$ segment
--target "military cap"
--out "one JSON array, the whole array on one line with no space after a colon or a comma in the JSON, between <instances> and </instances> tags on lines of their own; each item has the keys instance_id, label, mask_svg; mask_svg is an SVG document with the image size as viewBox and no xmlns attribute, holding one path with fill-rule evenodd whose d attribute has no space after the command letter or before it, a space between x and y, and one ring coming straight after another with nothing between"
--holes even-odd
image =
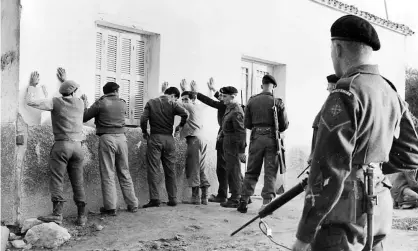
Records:
<instances>
[{"instance_id":1,"label":"military cap","mask_svg":"<svg viewBox=\"0 0 418 251\"><path fill-rule=\"evenodd\" d=\"M272 76L268 74L266 75L264 75L262 79L262 83L263 85L266 84L271 84L269 83L273 84L274 87L277 87L277 84L273 76Z\"/></svg>"},{"instance_id":2,"label":"military cap","mask_svg":"<svg viewBox=\"0 0 418 251\"><path fill-rule=\"evenodd\" d=\"M374 28L369 22L364 19L357 16L351 15L346 15L336 20L331 27L331 40L343 40L360 42L370 46L375 51L380 50L380 43L378 35Z\"/></svg>"},{"instance_id":3,"label":"military cap","mask_svg":"<svg viewBox=\"0 0 418 251\"><path fill-rule=\"evenodd\" d=\"M328 76L327 75L327 79L328 83L337 83L339 79L335 74L333 74Z\"/></svg>"},{"instance_id":4,"label":"military cap","mask_svg":"<svg viewBox=\"0 0 418 251\"><path fill-rule=\"evenodd\" d=\"M224 87L220 89L220 92L224 94L230 95L237 94L238 92L238 91L235 87L231 86L226 86L228 87Z\"/></svg>"},{"instance_id":5,"label":"military cap","mask_svg":"<svg viewBox=\"0 0 418 251\"><path fill-rule=\"evenodd\" d=\"M61 85L59 89L59 92L63 95L68 95L74 92L79 86L75 81L69 80L65 80Z\"/></svg>"},{"instance_id":6,"label":"military cap","mask_svg":"<svg viewBox=\"0 0 418 251\"><path fill-rule=\"evenodd\" d=\"M103 87L103 93L106 94L107 94L119 89L119 85L114 82L107 82Z\"/></svg>"}]
</instances>

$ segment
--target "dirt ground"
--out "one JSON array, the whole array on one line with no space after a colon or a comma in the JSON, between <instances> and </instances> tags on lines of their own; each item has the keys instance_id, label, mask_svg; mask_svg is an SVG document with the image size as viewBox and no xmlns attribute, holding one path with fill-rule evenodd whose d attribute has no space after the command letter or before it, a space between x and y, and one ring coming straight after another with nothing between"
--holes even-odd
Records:
<instances>
[{"instance_id":1,"label":"dirt ground","mask_svg":"<svg viewBox=\"0 0 418 251\"><path fill-rule=\"evenodd\" d=\"M112 250L226 250L288 250L274 244L258 229L258 220L232 238L230 233L255 216L262 202L261 197L253 196L253 203L249 205L249 210L248 214L242 214L233 209L222 208L217 204L211 203L207 206L200 206L181 204L176 207L163 206L159 208L149 209L142 209L134 214L121 210L117 217L94 215L90 215L88 226L83 228L74 226L73 222L75 218L67 218L64 224L69 230L72 236L71 240L58 250L95 250L99 251ZM418 210L396 210L394 214L394 229L386 244L386 250L407 251L418 251ZM273 235L275 240L285 246L291 247L294 240L295 232L303 203L303 196L298 197L265 219L273 230ZM96 231L97 224L105 227L100 231Z\"/></svg>"}]
</instances>

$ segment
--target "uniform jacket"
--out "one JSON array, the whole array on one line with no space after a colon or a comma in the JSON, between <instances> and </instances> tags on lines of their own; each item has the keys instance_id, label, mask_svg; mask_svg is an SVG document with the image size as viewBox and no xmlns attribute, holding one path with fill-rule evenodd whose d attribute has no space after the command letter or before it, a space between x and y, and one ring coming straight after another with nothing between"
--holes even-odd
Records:
<instances>
[{"instance_id":1,"label":"uniform jacket","mask_svg":"<svg viewBox=\"0 0 418 251\"><path fill-rule=\"evenodd\" d=\"M95 117L96 133L97 135L106 134L120 134L125 133L125 117L127 110L126 102L114 93L104 95L100 98L89 108L85 108L83 119L83 122L86 122L91 119Z\"/></svg>"},{"instance_id":2,"label":"uniform jacket","mask_svg":"<svg viewBox=\"0 0 418 251\"><path fill-rule=\"evenodd\" d=\"M252 96L249 100L245 109L245 120L244 118L245 127L250 130L254 127L273 127L273 129L275 125L274 118L274 113L272 108L274 105L274 97L272 93L262 92L262 93ZM276 98L276 105L278 113L278 117L279 131L282 132L286 130L289 125L289 121L288 121L284 103L280 98Z\"/></svg>"},{"instance_id":3,"label":"uniform jacket","mask_svg":"<svg viewBox=\"0 0 418 251\"><path fill-rule=\"evenodd\" d=\"M235 145L235 142L238 148L238 153L244 153L246 145L246 130L244 126L244 116L243 111L240 105L236 103L230 103L227 107L224 115L222 119L222 130L221 134Z\"/></svg>"},{"instance_id":4,"label":"uniform jacket","mask_svg":"<svg viewBox=\"0 0 418 251\"><path fill-rule=\"evenodd\" d=\"M394 137L399 137L400 123L405 107L401 98L388 82L379 74L378 67L374 65L362 65L349 69L337 83L336 88L331 92L322 108L317 132L306 194L304 209L297 233L297 239L310 244L316 234L316 230L329 215L339 215L347 213L347 211L335 212L334 208L345 210L338 206L342 195L354 189L346 181L353 169L365 164L387 162Z\"/></svg>"}]
</instances>

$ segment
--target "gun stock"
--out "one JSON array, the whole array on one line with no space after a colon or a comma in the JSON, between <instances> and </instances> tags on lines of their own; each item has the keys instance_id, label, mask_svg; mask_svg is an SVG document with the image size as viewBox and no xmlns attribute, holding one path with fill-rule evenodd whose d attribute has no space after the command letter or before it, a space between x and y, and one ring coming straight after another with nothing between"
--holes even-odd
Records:
<instances>
[{"instance_id":1,"label":"gun stock","mask_svg":"<svg viewBox=\"0 0 418 251\"><path fill-rule=\"evenodd\" d=\"M263 218L271 214L276 210L278 209L291 200L303 192L307 184L308 178L305 178L295 186L290 189L277 198L271 202L262 210L258 213L258 215L242 226L231 234L231 236L233 236L240 231L259 218Z\"/></svg>"}]
</instances>

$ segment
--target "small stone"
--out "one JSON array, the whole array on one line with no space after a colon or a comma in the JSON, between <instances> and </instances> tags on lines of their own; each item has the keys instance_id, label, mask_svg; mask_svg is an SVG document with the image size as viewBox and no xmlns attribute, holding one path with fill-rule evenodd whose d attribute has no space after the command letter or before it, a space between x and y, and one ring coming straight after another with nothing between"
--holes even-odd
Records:
<instances>
[{"instance_id":1,"label":"small stone","mask_svg":"<svg viewBox=\"0 0 418 251\"><path fill-rule=\"evenodd\" d=\"M228 219L224 219L224 222L229 222L229 220Z\"/></svg>"},{"instance_id":2,"label":"small stone","mask_svg":"<svg viewBox=\"0 0 418 251\"><path fill-rule=\"evenodd\" d=\"M9 241L18 240L22 239L22 236L19 236L13 233L10 233L9 236Z\"/></svg>"},{"instance_id":3,"label":"small stone","mask_svg":"<svg viewBox=\"0 0 418 251\"><path fill-rule=\"evenodd\" d=\"M26 243L22 240L15 240L11 242L13 243L12 244L14 248L21 249L25 247L26 245Z\"/></svg>"},{"instance_id":4,"label":"small stone","mask_svg":"<svg viewBox=\"0 0 418 251\"><path fill-rule=\"evenodd\" d=\"M93 225L95 226L95 230L98 231L104 230L102 229L105 228L101 225L97 224Z\"/></svg>"},{"instance_id":5,"label":"small stone","mask_svg":"<svg viewBox=\"0 0 418 251\"><path fill-rule=\"evenodd\" d=\"M9 249L13 247L12 243L10 242L12 241L8 241L6 244L6 248Z\"/></svg>"},{"instance_id":6,"label":"small stone","mask_svg":"<svg viewBox=\"0 0 418 251\"><path fill-rule=\"evenodd\" d=\"M35 218L29 218L31 219L27 219L23 222L22 226L21 233L25 233L26 232L31 228L37 225L39 225L45 222L39 220Z\"/></svg>"},{"instance_id":7,"label":"small stone","mask_svg":"<svg viewBox=\"0 0 418 251\"><path fill-rule=\"evenodd\" d=\"M151 247L154 249L160 249L161 245L159 242L153 242Z\"/></svg>"},{"instance_id":8,"label":"small stone","mask_svg":"<svg viewBox=\"0 0 418 251\"><path fill-rule=\"evenodd\" d=\"M24 248L24 250L30 250L32 248L32 244L28 243L30 244L27 244Z\"/></svg>"}]
</instances>

